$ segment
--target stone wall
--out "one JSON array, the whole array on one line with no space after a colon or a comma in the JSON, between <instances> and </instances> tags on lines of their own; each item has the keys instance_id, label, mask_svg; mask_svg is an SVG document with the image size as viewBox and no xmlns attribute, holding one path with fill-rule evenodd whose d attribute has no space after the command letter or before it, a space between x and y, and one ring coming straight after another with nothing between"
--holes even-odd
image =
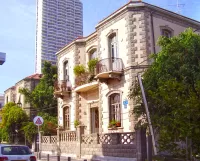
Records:
<instances>
[{"instance_id":1,"label":"stone wall","mask_svg":"<svg viewBox=\"0 0 200 161\"><path fill-rule=\"evenodd\" d=\"M57 154L65 156L69 156L79 158L91 159L96 160L94 159L107 160L105 159L113 160L136 161L145 161L146 155L146 142L145 131L134 132L120 133L116 133L94 134L84 134L84 127L79 126L76 131L67 132L62 132L56 136L42 136L41 143L41 149L42 153Z\"/></svg>"}]
</instances>

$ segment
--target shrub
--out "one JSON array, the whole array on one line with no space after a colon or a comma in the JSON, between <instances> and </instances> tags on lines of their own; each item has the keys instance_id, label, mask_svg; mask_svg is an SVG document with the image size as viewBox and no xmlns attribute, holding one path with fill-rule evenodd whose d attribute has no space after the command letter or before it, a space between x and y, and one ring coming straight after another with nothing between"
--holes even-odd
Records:
<instances>
[{"instance_id":1,"label":"shrub","mask_svg":"<svg viewBox=\"0 0 200 161\"><path fill-rule=\"evenodd\" d=\"M98 61L97 57L96 59L92 59L87 63L89 72L94 75L95 71L95 68Z\"/></svg>"},{"instance_id":2,"label":"shrub","mask_svg":"<svg viewBox=\"0 0 200 161\"><path fill-rule=\"evenodd\" d=\"M78 76L86 72L85 66L81 64L80 65L76 65L73 70L76 77L77 76Z\"/></svg>"}]
</instances>

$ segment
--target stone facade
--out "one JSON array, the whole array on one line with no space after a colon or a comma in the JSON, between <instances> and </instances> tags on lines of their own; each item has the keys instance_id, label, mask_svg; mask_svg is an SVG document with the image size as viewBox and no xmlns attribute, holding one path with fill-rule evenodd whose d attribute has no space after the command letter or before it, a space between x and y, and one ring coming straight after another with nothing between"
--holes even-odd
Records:
<instances>
[{"instance_id":1,"label":"stone facade","mask_svg":"<svg viewBox=\"0 0 200 161\"><path fill-rule=\"evenodd\" d=\"M26 112L29 116L33 115L32 117L36 116L35 115L35 111L32 108L30 104L25 102L25 96L19 93L19 89L22 88L26 88L30 90L31 91L35 88L38 83L39 83L40 79L43 76L40 74L35 74L30 76L29 76L21 80L15 84L16 85L12 87L6 90L5 90L4 94L4 98L5 104L9 102L13 102L21 106Z\"/></svg>"},{"instance_id":2,"label":"stone facade","mask_svg":"<svg viewBox=\"0 0 200 161\"><path fill-rule=\"evenodd\" d=\"M127 132L134 131L134 126L136 121L132 113L134 106L134 100L128 100L128 97L129 89L136 78L137 74L142 72L150 65L151 61L149 58L149 54L159 52L159 47L155 45L160 35L163 35L163 30L170 31L171 36L175 36L189 27L197 28L200 22L198 22L171 12L143 2L132 1L97 24L96 31L87 37L79 38L74 41L70 44L66 46L57 53L58 75L58 79L62 80L65 72L63 68L63 63L67 60L69 65L68 70L69 80L71 87L71 93L58 98L59 102L58 110L60 121L59 119L59 124L62 128L64 120L63 107L68 105L70 108L70 130L74 130L74 121L77 120L86 127L86 133L93 133L92 128L92 119L91 112L93 112L93 108L98 108L98 132L103 133L109 132L108 128L110 121L109 117L110 117L109 97L114 93L118 93L120 96L120 108L121 126L118 131L122 131ZM106 72L97 73L96 79L92 81L98 84L92 88L89 88L91 82L87 83L84 85L76 84L76 77L74 74L73 70L76 65L82 64L86 66L90 59L90 52L93 50L97 51L96 57L105 67L105 68L116 64L109 62L105 62L106 58L109 61L114 56L122 61L123 68L121 73L117 73L112 70ZM110 39L114 34L115 38L115 52L111 51ZM91 107L91 102L96 102L96 107ZM105 74L103 79L101 73ZM127 105L122 104L128 101ZM99 73L101 76L97 77Z\"/></svg>"},{"instance_id":3,"label":"stone facade","mask_svg":"<svg viewBox=\"0 0 200 161\"><path fill-rule=\"evenodd\" d=\"M128 100L129 89L137 78L138 73L142 73L148 68L152 60L148 58L151 53L158 53L160 49L156 44L157 40L161 35L171 37L179 34L189 27L197 29L200 23L194 20L143 2L137 1L130 1L130 2L97 24L95 32L88 36L77 39L57 52L58 77L58 81L65 79L67 73L66 85L71 89L66 91L61 90L56 94L59 103L58 108L59 128L66 132L69 130L75 131L74 125L75 121L85 127L85 135L113 133L134 132L134 126L137 121L132 113L135 104L134 100ZM98 59L95 70L94 79L88 81L88 75L83 74L79 77L75 76L73 70L75 66L82 64L87 68L87 64L91 59L91 54L94 54L92 56ZM111 126L112 120L117 121L116 127ZM65 107L69 108L70 114L64 113ZM64 127L66 121L70 122L70 127ZM94 154L98 151L103 155L100 150L94 151L90 151L90 154ZM95 149L103 148L98 145ZM67 62L68 66L66 69L66 63ZM86 156L86 152L83 152Z\"/></svg>"},{"instance_id":4,"label":"stone facade","mask_svg":"<svg viewBox=\"0 0 200 161\"><path fill-rule=\"evenodd\" d=\"M95 160L104 160L108 159L111 161L119 160L128 161L144 161L144 158L146 158L146 143L141 140L146 140L145 135L145 130L138 130L135 134L134 132L124 133L118 133L96 134L84 134L84 126L78 126L76 131L68 131L59 133L59 135L55 136L42 136L40 146L40 151L43 153L52 154L57 155L59 151L59 155L66 156L76 158L81 158Z\"/></svg>"}]
</instances>

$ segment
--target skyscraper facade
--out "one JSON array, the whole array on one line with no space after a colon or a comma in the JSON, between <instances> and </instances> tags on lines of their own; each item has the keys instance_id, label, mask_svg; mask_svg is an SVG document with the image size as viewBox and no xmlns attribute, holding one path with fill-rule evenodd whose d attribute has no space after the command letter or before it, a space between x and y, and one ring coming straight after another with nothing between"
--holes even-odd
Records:
<instances>
[{"instance_id":1,"label":"skyscraper facade","mask_svg":"<svg viewBox=\"0 0 200 161\"><path fill-rule=\"evenodd\" d=\"M48 61L52 62L52 64L56 65L56 57L55 53L61 48L76 38L83 35L83 9L82 2L79 0L37 0L37 15L36 38L36 57L35 72L37 73L41 73L42 65L43 61Z\"/></svg>"}]
</instances>

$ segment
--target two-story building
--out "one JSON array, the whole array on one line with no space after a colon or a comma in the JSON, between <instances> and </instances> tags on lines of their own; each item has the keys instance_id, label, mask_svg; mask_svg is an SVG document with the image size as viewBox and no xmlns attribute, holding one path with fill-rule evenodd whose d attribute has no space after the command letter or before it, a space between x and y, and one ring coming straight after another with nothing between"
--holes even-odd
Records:
<instances>
[{"instance_id":1,"label":"two-story building","mask_svg":"<svg viewBox=\"0 0 200 161\"><path fill-rule=\"evenodd\" d=\"M200 22L191 19L175 13L147 3L138 1L131 1L101 21L97 24L95 32L86 37L78 38L61 49L57 54L58 80L55 85L55 95L58 99L58 126L64 130L75 130L74 123L84 125L87 134L96 133L121 132L127 132L134 131L134 126L136 121L132 112L134 108L134 100L129 100L128 97L129 90L138 73L142 72L152 63L148 55L159 52L160 48L156 46L156 42L160 36L165 36L170 37L175 36L182 32L189 27L196 29L200 27ZM95 68L92 68L92 64L95 64ZM98 60L97 64L94 59ZM88 67L88 62L90 67Z\"/></svg>"},{"instance_id":2,"label":"two-story building","mask_svg":"<svg viewBox=\"0 0 200 161\"><path fill-rule=\"evenodd\" d=\"M22 88L26 88L30 90L30 91L34 90L34 89L39 82L42 76L42 74L35 74L28 76L16 83L15 86L11 87L4 91L4 100L5 104L9 102L13 102L17 104L23 108L26 112L32 119L35 115L35 111L33 107L32 107L29 102L28 104L25 100L25 96L19 93L19 89Z\"/></svg>"}]
</instances>

